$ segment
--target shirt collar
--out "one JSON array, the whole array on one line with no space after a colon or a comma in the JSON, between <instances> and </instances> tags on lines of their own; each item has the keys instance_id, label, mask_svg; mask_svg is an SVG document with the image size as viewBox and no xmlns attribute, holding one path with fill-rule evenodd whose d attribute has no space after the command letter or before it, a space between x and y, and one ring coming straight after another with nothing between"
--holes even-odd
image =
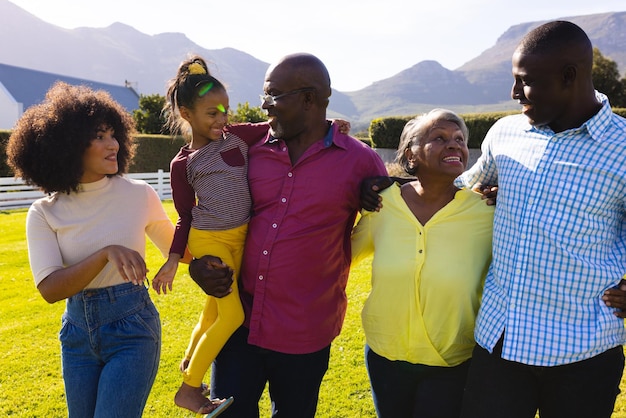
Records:
<instances>
[{"instance_id":1,"label":"shirt collar","mask_svg":"<svg viewBox=\"0 0 626 418\"><path fill-rule=\"evenodd\" d=\"M597 91L596 92L596 98L602 105L601 109L592 117L583 124L586 129L593 140L601 142L605 138L604 134L608 128L611 122L613 113L607 96Z\"/></svg>"},{"instance_id":2,"label":"shirt collar","mask_svg":"<svg viewBox=\"0 0 626 418\"><path fill-rule=\"evenodd\" d=\"M604 133L611 122L613 113L607 96L602 93L595 91L596 98L602 105L601 109L593 116L582 124L580 127L563 131L572 134L580 133L586 131L590 138L595 141L601 142L604 137ZM552 136L554 133L549 126L536 127L528 123L527 131L535 131Z\"/></svg>"},{"instance_id":3,"label":"shirt collar","mask_svg":"<svg viewBox=\"0 0 626 418\"><path fill-rule=\"evenodd\" d=\"M322 141L323 145L323 148L328 148L332 145L334 145L344 149L346 148L346 143L348 136L340 133L338 130L338 124L331 124L329 129ZM263 144L274 144L279 143L280 139L274 137L269 133Z\"/></svg>"}]
</instances>

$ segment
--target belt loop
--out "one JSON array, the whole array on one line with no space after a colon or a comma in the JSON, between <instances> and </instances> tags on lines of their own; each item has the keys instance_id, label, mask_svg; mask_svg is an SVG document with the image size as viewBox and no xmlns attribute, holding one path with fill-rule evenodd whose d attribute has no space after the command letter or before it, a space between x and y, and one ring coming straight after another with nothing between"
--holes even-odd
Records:
<instances>
[{"instance_id":1,"label":"belt loop","mask_svg":"<svg viewBox=\"0 0 626 418\"><path fill-rule=\"evenodd\" d=\"M111 303L115 302L116 298L115 297L114 287L112 286L106 287L108 295L109 296L109 300Z\"/></svg>"}]
</instances>

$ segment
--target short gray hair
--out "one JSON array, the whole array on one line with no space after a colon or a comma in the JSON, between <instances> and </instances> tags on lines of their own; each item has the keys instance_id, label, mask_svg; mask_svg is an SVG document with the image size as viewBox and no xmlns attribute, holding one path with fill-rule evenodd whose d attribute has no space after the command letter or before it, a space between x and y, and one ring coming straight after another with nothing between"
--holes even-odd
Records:
<instances>
[{"instance_id":1,"label":"short gray hair","mask_svg":"<svg viewBox=\"0 0 626 418\"><path fill-rule=\"evenodd\" d=\"M450 110L446 109L436 108L427 113L422 114L408 121L405 125L401 134L399 145L396 154L396 161L404 170L408 174L415 175L415 168L409 166L405 153L406 150L418 144L430 131L435 122L442 120L454 123L460 128L467 143L469 139L469 131L462 117Z\"/></svg>"}]
</instances>

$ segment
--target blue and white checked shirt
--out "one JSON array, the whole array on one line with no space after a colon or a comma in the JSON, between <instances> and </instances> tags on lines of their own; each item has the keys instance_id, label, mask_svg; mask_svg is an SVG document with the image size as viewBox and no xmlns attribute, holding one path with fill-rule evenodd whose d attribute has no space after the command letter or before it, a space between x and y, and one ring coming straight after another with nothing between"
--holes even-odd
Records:
<instances>
[{"instance_id":1,"label":"blue and white checked shirt","mask_svg":"<svg viewBox=\"0 0 626 418\"><path fill-rule=\"evenodd\" d=\"M457 180L470 187L478 182L499 185L494 222L493 261L487 277L475 332L476 342L491 352L504 331L503 358L530 365L553 366L584 360L625 342L626 336L623 321L613 315L613 309L606 307L601 297L605 290L617 285L626 272L626 120L612 113L607 97L596 92L604 107L581 127L556 134L548 127L532 127L524 115L508 116L495 123L486 136L479 161Z\"/></svg>"}]
</instances>

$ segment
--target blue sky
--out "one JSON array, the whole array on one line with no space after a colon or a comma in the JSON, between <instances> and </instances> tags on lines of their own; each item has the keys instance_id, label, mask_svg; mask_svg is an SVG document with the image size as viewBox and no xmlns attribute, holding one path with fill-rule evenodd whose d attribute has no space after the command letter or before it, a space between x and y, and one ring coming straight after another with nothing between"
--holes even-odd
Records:
<instances>
[{"instance_id":1,"label":"blue sky","mask_svg":"<svg viewBox=\"0 0 626 418\"><path fill-rule=\"evenodd\" d=\"M245 52L269 64L291 52L312 52L325 62L330 72L333 87L344 92L365 88L373 82L387 78L424 60L436 60L448 69L454 70L495 44L498 37L514 24L598 13L626 11L624 0L568 0L554 1L538 0L516 1L490 0L438 0L434 1L380 0L319 0L308 2L296 0L238 0L221 2L201 0L118 0L98 1L72 0L8 0L46 22L68 29L79 27L105 27L115 22L123 22L148 35L166 32L180 32L205 49L231 47Z\"/></svg>"}]
</instances>

